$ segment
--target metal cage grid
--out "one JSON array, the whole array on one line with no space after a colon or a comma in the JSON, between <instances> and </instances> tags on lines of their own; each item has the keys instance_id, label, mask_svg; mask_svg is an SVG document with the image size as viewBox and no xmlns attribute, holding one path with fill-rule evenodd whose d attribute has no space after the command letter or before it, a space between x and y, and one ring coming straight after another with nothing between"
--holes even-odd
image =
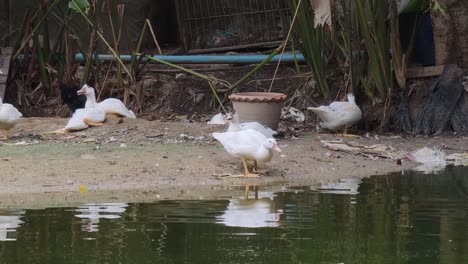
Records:
<instances>
[{"instance_id":1,"label":"metal cage grid","mask_svg":"<svg viewBox=\"0 0 468 264\"><path fill-rule=\"evenodd\" d=\"M275 43L284 39L287 33L289 23L288 19L289 11L286 0L179 0L178 6L179 12L179 24L182 43L185 49L193 52L200 51L219 51L238 48L246 48L266 45Z\"/></svg>"}]
</instances>

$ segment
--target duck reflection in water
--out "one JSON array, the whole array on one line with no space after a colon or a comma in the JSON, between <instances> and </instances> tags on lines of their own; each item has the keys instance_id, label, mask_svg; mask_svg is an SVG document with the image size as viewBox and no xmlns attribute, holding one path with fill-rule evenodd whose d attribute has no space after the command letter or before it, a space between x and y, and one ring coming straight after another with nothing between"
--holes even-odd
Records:
<instances>
[{"instance_id":1,"label":"duck reflection in water","mask_svg":"<svg viewBox=\"0 0 468 264\"><path fill-rule=\"evenodd\" d=\"M75 211L80 212L81 213L74 216L81 219L82 227L82 231L89 232L95 232L99 231L98 226L100 219L117 219L121 218L121 214L124 213L128 204L124 203L90 203L78 207Z\"/></svg>"},{"instance_id":2,"label":"duck reflection in water","mask_svg":"<svg viewBox=\"0 0 468 264\"><path fill-rule=\"evenodd\" d=\"M0 210L0 241L16 241L16 238L11 237L16 234L16 229L21 226L24 222L21 219L25 212L21 210L12 211L8 211Z\"/></svg>"},{"instance_id":3,"label":"duck reflection in water","mask_svg":"<svg viewBox=\"0 0 468 264\"><path fill-rule=\"evenodd\" d=\"M283 209L279 208L275 193L269 192L259 192L258 186L252 186L246 185L243 198L229 199L229 205L222 215L217 217L217 223L232 227L245 227L249 228L272 227L279 227L281 224L281 216L283 213ZM253 189L254 197L249 196L251 189Z\"/></svg>"}]
</instances>

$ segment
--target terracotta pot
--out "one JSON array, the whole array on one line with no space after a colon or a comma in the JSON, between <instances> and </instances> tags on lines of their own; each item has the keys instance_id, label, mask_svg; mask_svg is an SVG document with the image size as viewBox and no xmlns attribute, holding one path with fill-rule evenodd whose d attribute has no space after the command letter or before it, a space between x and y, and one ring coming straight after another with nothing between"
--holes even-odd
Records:
<instances>
[{"instance_id":1,"label":"terracotta pot","mask_svg":"<svg viewBox=\"0 0 468 264\"><path fill-rule=\"evenodd\" d=\"M256 121L275 130L277 129L280 119L282 106L287 97L285 94L280 93L258 92L247 92L245 93L234 93L229 96L233 104L234 109L238 114L240 122L245 122Z\"/></svg>"}]
</instances>

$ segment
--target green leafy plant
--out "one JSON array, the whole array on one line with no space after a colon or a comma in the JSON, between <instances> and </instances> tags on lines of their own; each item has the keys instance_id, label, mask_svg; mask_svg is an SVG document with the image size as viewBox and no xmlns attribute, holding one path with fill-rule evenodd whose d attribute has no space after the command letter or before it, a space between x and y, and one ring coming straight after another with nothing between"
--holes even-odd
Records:
<instances>
[{"instance_id":1,"label":"green leafy plant","mask_svg":"<svg viewBox=\"0 0 468 264\"><path fill-rule=\"evenodd\" d=\"M88 12L90 7L90 5L88 1L86 0L75 0L69 2L68 7L72 10L78 13L79 12L82 10Z\"/></svg>"},{"instance_id":2,"label":"green leafy plant","mask_svg":"<svg viewBox=\"0 0 468 264\"><path fill-rule=\"evenodd\" d=\"M403 53L400 42L399 31L399 20L397 10L397 4L395 0L388 0L389 14L390 39L392 55L392 60L393 68L398 85L402 89L406 89L406 73L408 61L408 54ZM412 49L408 49L409 52Z\"/></svg>"},{"instance_id":3,"label":"green leafy plant","mask_svg":"<svg viewBox=\"0 0 468 264\"><path fill-rule=\"evenodd\" d=\"M364 39L365 47L368 57L368 78L364 77L362 81L365 91L369 98L373 99L374 101L386 98L388 93L393 88L393 80L392 63L390 55L390 40L389 29L387 25L388 13L388 2L379 0L354 0L355 4L361 31Z\"/></svg>"},{"instance_id":4,"label":"green leafy plant","mask_svg":"<svg viewBox=\"0 0 468 264\"><path fill-rule=\"evenodd\" d=\"M330 89L328 85L326 77L327 73L327 65L331 52L333 44L330 40L330 36L327 31L326 26L320 26L314 27L314 20L312 7L310 1L292 0L288 2L291 11L294 12L299 7L297 17L297 21L295 25L295 29L298 36L295 38L297 41L297 45L303 54L306 61L312 72L313 76L322 95L326 98L330 98Z\"/></svg>"},{"instance_id":5,"label":"green leafy plant","mask_svg":"<svg viewBox=\"0 0 468 264\"><path fill-rule=\"evenodd\" d=\"M80 51L85 57L84 73L81 78L80 83L87 83L93 79L99 88L105 85L108 75L111 71L115 76L119 87L124 87L124 99L129 99L131 85L135 83L135 71L130 71L120 58L120 42L124 33L124 10L121 0L69 0L65 6L60 0L48 1L42 0L36 2L36 11L26 13L22 27L18 31L13 59L12 76L18 89L18 101L26 106L39 103L49 96L56 93L52 88L52 80L57 79L71 85L76 83L75 76L79 64L75 61L75 54ZM113 63L109 63L107 72L103 74L102 65L97 58L97 53L110 53L114 55L117 70L110 71ZM103 22L106 12L109 20L111 41L104 36L103 28ZM55 42L50 41L49 26L53 23L57 25L59 29L55 35ZM88 37L82 38L83 34L88 29ZM101 78L104 74L105 78Z\"/></svg>"},{"instance_id":6,"label":"green leafy plant","mask_svg":"<svg viewBox=\"0 0 468 264\"><path fill-rule=\"evenodd\" d=\"M359 24L359 20L356 14L356 7L353 1L345 0L341 0L340 2L342 13L338 20L339 28L337 33L339 37L338 45L340 48L344 57L344 60L342 64L344 71L345 87L350 91L357 92L361 82L364 72L364 62L362 46L362 36Z\"/></svg>"}]
</instances>

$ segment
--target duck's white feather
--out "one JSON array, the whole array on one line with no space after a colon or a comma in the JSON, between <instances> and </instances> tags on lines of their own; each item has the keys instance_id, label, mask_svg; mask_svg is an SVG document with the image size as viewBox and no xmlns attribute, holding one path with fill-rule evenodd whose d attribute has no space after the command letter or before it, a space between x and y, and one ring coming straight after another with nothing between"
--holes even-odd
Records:
<instances>
[{"instance_id":1,"label":"duck's white feather","mask_svg":"<svg viewBox=\"0 0 468 264\"><path fill-rule=\"evenodd\" d=\"M92 89L93 93L86 93L87 101L86 99L85 108L95 107L103 111L107 114L114 114L125 117L130 118L137 118L133 111L129 110L124 104L121 100L114 98L109 98L102 101L98 103L96 100L94 88L85 84L79 92L79 93L84 94L87 89Z\"/></svg>"},{"instance_id":2,"label":"duck's white feather","mask_svg":"<svg viewBox=\"0 0 468 264\"><path fill-rule=\"evenodd\" d=\"M230 124L227 130L232 132L249 129L252 129L262 134L267 138L272 138L275 134L276 136L277 132L268 127L263 125L258 122L249 122L239 123L239 118L237 114L237 113L233 114L230 114L232 119L230 120Z\"/></svg>"},{"instance_id":3,"label":"duck's white feather","mask_svg":"<svg viewBox=\"0 0 468 264\"><path fill-rule=\"evenodd\" d=\"M83 121L85 117L86 111L83 107L82 109L78 109L74 112L72 116L68 121L64 129L66 131L75 131L82 130L88 128L88 125Z\"/></svg>"},{"instance_id":4,"label":"duck's white feather","mask_svg":"<svg viewBox=\"0 0 468 264\"><path fill-rule=\"evenodd\" d=\"M0 129L7 130L11 129L12 128L17 124L22 116L22 114L12 105L7 103L3 103L1 97L0 99Z\"/></svg>"},{"instance_id":5,"label":"duck's white feather","mask_svg":"<svg viewBox=\"0 0 468 264\"><path fill-rule=\"evenodd\" d=\"M77 109L67 123L67 124L64 129L66 131L75 131L82 130L88 128L88 126L85 122L85 119L86 120L93 123L103 123L106 117L105 114L106 113L101 110L94 108L83 108L81 109Z\"/></svg>"},{"instance_id":6,"label":"duck's white feather","mask_svg":"<svg viewBox=\"0 0 468 264\"><path fill-rule=\"evenodd\" d=\"M221 132L217 132L213 133L213 137L219 141L225 148L227 147L230 149L239 147L244 146L258 147L266 138L263 134L251 129L236 131Z\"/></svg>"},{"instance_id":7,"label":"duck's white feather","mask_svg":"<svg viewBox=\"0 0 468 264\"><path fill-rule=\"evenodd\" d=\"M273 155L272 149L269 149L264 146L265 141L268 140L265 136L258 132L252 129L248 129L244 130L238 131L233 132L213 133L213 137L219 141L230 155L243 159L250 160L256 160L261 162L265 162L270 161Z\"/></svg>"},{"instance_id":8,"label":"duck's white feather","mask_svg":"<svg viewBox=\"0 0 468 264\"><path fill-rule=\"evenodd\" d=\"M104 111L108 114L115 114L128 118L136 118L136 116L133 111L127 109L123 102L118 99L114 98L109 98L107 99L106 99L101 102L97 103L97 108L98 108Z\"/></svg>"},{"instance_id":9,"label":"duck's white feather","mask_svg":"<svg viewBox=\"0 0 468 264\"><path fill-rule=\"evenodd\" d=\"M353 125L361 119L362 115L361 111L359 107L355 102L354 94L348 94L348 102L334 102L327 106L311 107L307 108L315 113L322 120L321 125L323 127L330 130L336 130L344 127Z\"/></svg>"},{"instance_id":10,"label":"duck's white feather","mask_svg":"<svg viewBox=\"0 0 468 264\"><path fill-rule=\"evenodd\" d=\"M257 122L246 122L244 123L239 124L239 125L242 130L248 129L252 129L257 131L264 135L265 137L270 138L277 134L277 132L268 127L261 124Z\"/></svg>"},{"instance_id":11,"label":"duck's white feather","mask_svg":"<svg viewBox=\"0 0 468 264\"><path fill-rule=\"evenodd\" d=\"M98 108L85 108L84 119L90 122L95 123L101 123L105 121L106 117L106 113L102 110Z\"/></svg>"}]
</instances>

